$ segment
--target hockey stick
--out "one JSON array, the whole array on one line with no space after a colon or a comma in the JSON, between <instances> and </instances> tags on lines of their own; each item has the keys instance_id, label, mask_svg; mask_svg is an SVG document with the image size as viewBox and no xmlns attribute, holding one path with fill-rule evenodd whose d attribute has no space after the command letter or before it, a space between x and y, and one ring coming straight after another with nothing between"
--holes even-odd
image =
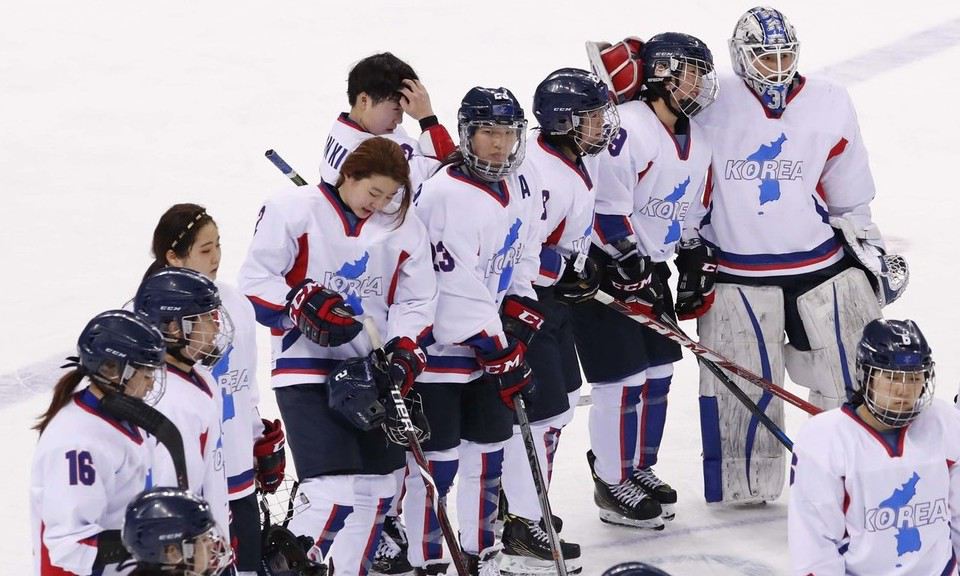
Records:
<instances>
[{"instance_id":1,"label":"hockey stick","mask_svg":"<svg viewBox=\"0 0 960 576\"><path fill-rule=\"evenodd\" d=\"M698 361L703 365L753 414L789 451L793 451L793 443L782 429L766 415L764 411L734 382L730 378L717 364L703 357L698 357ZM660 316L659 320L685 338L689 338L672 319L665 313Z\"/></svg>"},{"instance_id":2,"label":"hockey stick","mask_svg":"<svg viewBox=\"0 0 960 576\"><path fill-rule=\"evenodd\" d=\"M795 395L765 378L733 362L665 324L661 321L650 316L639 314L628 306L602 291L598 291L594 298L598 301L622 313L638 323L642 324L693 352L698 357L709 361L721 368L763 389L812 415L819 414L823 410Z\"/></svg>"},{"instance_id":3,"label":"hockey stick","mask_svg":"<svg viewBox=\"0 0 960 576\"><path fill-rule=\"evenodd\" d=\"M438 520L446 543L449 549L454 565L459 576L468 576L466 564L456 534L453 529L446 511L445 498L440 497L429 469L429 465L421 446L398 384L390 378L390 398L404 428L403 432L425 485L426 495L431 502L435 502ZM374 360L382 366L389 379L389 363L382 347L383 343L378 330L373 320L368 317L363 319L363 325L373 347L372 353Z\"/></svg>"},{"instance_id":4,"label":"hockey stick","mask_svg":"<svg viewBox=\"0 0 960 576\"><path fill-rule=\"evenodd\" d=\"M558 576L567 576L565 561L563 557L559 537L552 521L553 517L548 495L548 488L543 477L536 449L536 445L528 416L526 412L525 403L520 393L513 397L514 405L528 459L540 506L543 524L547 533L552 555L557 568Z\"/></svg>"},{"instance_id":5,"label":"hockey stick","mask_svg":"<svg viewBox=\"0 0 960 576\"><path fill-rule=\"evenodd\" d=\"M265 151L265 157L269 160L297 186L303 186L308 183L293 169L272 149Z\"/></svg>"}]
</instances>

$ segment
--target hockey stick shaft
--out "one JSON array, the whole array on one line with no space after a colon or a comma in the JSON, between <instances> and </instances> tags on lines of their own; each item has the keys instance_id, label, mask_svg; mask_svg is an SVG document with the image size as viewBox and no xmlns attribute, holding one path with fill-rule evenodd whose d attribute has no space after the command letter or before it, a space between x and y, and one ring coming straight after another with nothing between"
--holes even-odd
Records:
<instances>
[{"instance_id":1,"label":"hockey stick shaft","mask_svg":"<svg viewBox=\"0 0 960 576\"><path fill-rule=\"evenodd\" d=\"M442 533L451 555L458 576L468 576L467 566L456 533L453 529L446 511L445 498L441 497L436 487L436 482L431 475L428 461L418 439L399 386L390 378L390 397L404 428L404 434L408 442L408 446L415 460L424 483L427 499L435 504L435 508ZM377 361L384 367L389 367L386 355L382 347L383 343L379 332L373 319L368 317L363 319L363 325L373 347L372 353Z\"/></svg>"},{"instance_id":2,"label":"hockey stick shaft","mask_svg":"<svg viewBox=\"0 0 960 576\"><path fill-rule=\"evenodd\" d=\"M553 559L557 568L558 576L567 576L565 561L563 557L559 537L553 522L553 515L548 496L548 487L542 472L537 453L536 444L522 395L518 394L513 398L515 411L519 424L540 506L544 527L547 533Z\"/></svg>"},{"instance_id":3,"label":"hockey stick shaft","mask_svg":"<svg viewBox=\"0 0 960 576\"><path fill-rule=\"evenodd\" d=\"M793 448L793 443L783 430L767 416L765 412L715 363L702 357L698 357L699 362L703 365L741 402L777 440L792 452ZM659 318L662 322L682 336L689 338L669 316L664 314Z\"/></svg>"},{"instance_id":4,"label":"hockey stick shaft","mask_svg":"<svg viewBox=\"0 0 960 576\"><path fill-rule=\"evenodd\" d=\"M651 329L694 353L699 358L708 360L724 370L745 380L763 389L812 415L820 413L822 409L795 395L780 386L702 345L698 342L671 328L653 317L638 313L633 309L602 291L598 291L595 296L596 300L620 312L631 319Z\"/></svg>"},{"instance_id":5,"label":"hockey stick shaft","mask_svg":"<svg viewBox=\"0 0 960 576\"><path fill-rule=\"evenodd\" d=\"M303 186L308 183L293 169L272 149L265 151L266 158L294 183L298 186Z\"/></svg>"}]
</instances>

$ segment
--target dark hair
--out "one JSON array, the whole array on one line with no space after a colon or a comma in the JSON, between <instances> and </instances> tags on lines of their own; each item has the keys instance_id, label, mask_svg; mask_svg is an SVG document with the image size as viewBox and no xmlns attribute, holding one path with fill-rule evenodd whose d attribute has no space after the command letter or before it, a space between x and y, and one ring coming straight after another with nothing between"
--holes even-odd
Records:
<instances>
[{"instance_id":1,"label":"dark hair","mask_svg":"<svg viewBox=\"0 0 960 576\"><path fill-rule=\"evenodd\" d=\"M347 175L358 180L364 179L376 175L381 175L392 179L401 184L401 203L397 212L398 216L397 224L398 228L404 221L410 205L412 196L409 164L402 148L394 141L381 137L374 137L364 141L352 152L347 156L342 165L336 187L341 187Z\"/></svg>"},{"instance_id":2,"label":"dark hair","mask_svg":"<svg viewBox=\"0 0 960 576\"><path fill-rule=\"evenodd\" d=\"M151 250L154 260L143 275L144 280L159 270L169 265L166 256L168 250L173 250L178 257L185 258L196 240L198 232L207 224L215 222L202 206L190 203L172 205L161 217L154 231Z\"/></svg>"},{"instance_id":3,"label":"dark hair","mask_svg":"<svg viewBox=\"0 0 960 576\"><path fill-rule=\"evenodd\" d=\"M63 374L54 387L53 394L50 404L46 411L37 419L37 424L32 428L42 434L53 418L69 401L77 386L83 379L85 375L81 368L76 368L64 374Z\"/></svg>"},{"instance_id":4,"label":"dark hair","mask_svg":"<svg viewBox=\"0 0 960 576\"><path fill-rule=\"evenodd\" d=\"M404 80L417 80L418 78L412 67L389 52L385 52L370 56L359 61L350 71L348 75L348 88L347 92L349 104L354 106L360 93L364 92L372 98L374 103L397 96Z\"/></svg>"}]
</instances>

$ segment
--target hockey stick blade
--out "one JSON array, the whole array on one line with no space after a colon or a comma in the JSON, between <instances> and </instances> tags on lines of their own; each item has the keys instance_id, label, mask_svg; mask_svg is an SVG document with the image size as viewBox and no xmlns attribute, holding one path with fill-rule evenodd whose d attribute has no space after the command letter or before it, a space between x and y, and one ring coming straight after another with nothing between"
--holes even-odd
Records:
<instances>
[{"instance_id":1,"label":"hockey stick blade","mask_svg":"<svg viewBox=\"0 0 960 576\"><path fill-rule=\"evenodd\" d=\"M614 309L635 321L666 337L692 352L700 358L707 359L726 371L768 391L772 394L812 415L820 413L822 409L799 397L767 379L739 365L673 329L654 318L643 314L639 314L628 306L602 291L598 291L594 298L598 301Z\"/></svg>"},{"instance_id":2,"label":"hockey stick blade","mask_svg":"<svg viewBox=\"0 0 960 576\"><path fill-rule=\"evenodd\" d=\"M446 510L445 498L441 497L429 469L429 465L421 446L399 387L390 376L387 368L387 376L390 381L390 398L403 425L409 448L417 465L425 486L426 498L434 504L439 524L458 576L469 576L464 556ZM388 361L379 330L371 317L364 317L362 324L373 348L371 355L382 367L388 367Z\"/></svg>"}]
</instances>

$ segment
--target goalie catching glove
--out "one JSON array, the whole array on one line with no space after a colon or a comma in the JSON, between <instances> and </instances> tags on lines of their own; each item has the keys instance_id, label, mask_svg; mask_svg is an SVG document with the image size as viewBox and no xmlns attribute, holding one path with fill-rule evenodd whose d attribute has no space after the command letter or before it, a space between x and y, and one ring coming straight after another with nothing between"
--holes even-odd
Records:
<instances>
[{"instance_id":1,"label":"goalie catching glove","mask_svg":"<svg viewBox=\"0 0 960 576\"><path fill-rule=\"evenodd\" d=\"M347 343L357 336L362 329L362 324L353 318L354 312L344 301L340 294L326 288L310 279L306 279L289 290L287 309L288 316L297 328L310 340L322 346L336 347Z\"/></svg>"},{"instance_id":2,"label":"goalie catching glove","mask_svg":"<svg viewBox=\"0 0 960 576\"><path fill-rule=\"evenodd\" d=\"M269 421L262 418L264 429L263 435L254 443L254 452L256 467L256 479L261 491L265 493L274 493L283 481L285 468L285 451L284 447L285 437L280 420Z\"/></svg>"},{"instance_id":3,"label":"goalie catching glove","mask_svg":"<svg viewBox=\"0 0 960 576\"><path fill-rule=\"evenodd\" d=\"M714 286L717 270L717 263L712 249L697 238L689 241L680 243L675 263L679 273L678 294L675 309L677 316L680 320L685 320L698 318L707 312L713 303L715 295Z\"/></svg>"}]
</instances>

